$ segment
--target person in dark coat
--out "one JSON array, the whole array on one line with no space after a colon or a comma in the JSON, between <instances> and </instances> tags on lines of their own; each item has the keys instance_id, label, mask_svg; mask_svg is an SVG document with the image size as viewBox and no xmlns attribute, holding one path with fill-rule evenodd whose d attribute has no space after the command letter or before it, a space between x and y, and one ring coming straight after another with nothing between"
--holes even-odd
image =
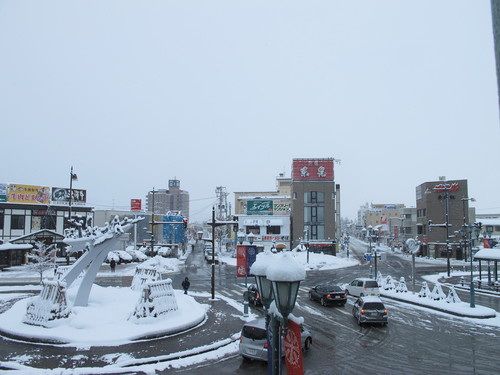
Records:
<instances>
[{"instance_id":1,"label":"person in dark coat","mask_svg":"<svg viewBox=\"0 0 500 375\"><path fill-rule=\"evenodd\" d=\"M111 271L111 272L115 272L115 269L116 263L114 259L111 259L110 263Z\"/></svg>"},{"instance_id":2,"label":"person in dark coat","mask_svg":"<svg viewBox=\"0 0 500 375\"><path fill-rule=\"evenodd\" d=\"M188 278L189 277L185 277L184 281L182 282L182 286L184 290L184 294L187 294L187 292L190 286L190 282Z\"/></svg>"}]
</instances>

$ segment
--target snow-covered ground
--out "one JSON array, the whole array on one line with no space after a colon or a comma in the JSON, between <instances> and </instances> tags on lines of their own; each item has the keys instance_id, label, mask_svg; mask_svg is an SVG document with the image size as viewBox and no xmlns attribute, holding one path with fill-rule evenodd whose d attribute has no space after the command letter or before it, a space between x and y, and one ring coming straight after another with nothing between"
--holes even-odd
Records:
<instances>
[{"instance_id":1,"label":"snow-covered ground","mask_svg":"<svg viewBox=\"0 0 500 375\"><path fill-rule=\"evenodd\" d=\"M49 330L41 327L29 326L21 322L26 310L27 299L20 300L9 310L0 315L0 325L23 335L50 337L68 342L68 346L88 347L96 345L120 345L142 335L176 329L185 324L191 324L205 315L208 306L196 302L192 296L210 297L208 294L190 292L188 296L176 290L176 296L179 306L178 312L161 321L161 327L153 322L138 324L128 319L139 296L138 292L134 292L130 288L104 287L93 285L88 308L73 307L74 315L64 324L57 325ZM183 367L209 360L216 360L230 353L236 353L239 345L231 337L225 341L213 343L213 350L199 355L191 355L208 348L198 348L189 353L176 353L170 355L177 357L188 354L185 358L170 361L127 368L131 371L141 371L154 373L155 370L163 370L168 367ZM358 265L358 261L352 258L348 259L342 253L337 257L309 252L309 260L306 252L290 252L296 262L306 270L328 270ZM0 273L0 279L32 280L34 285L0 287L0 291L13 291L17 293L0 294L0 300L6 301L25 296L24 291L39 289L37 274L29 271L21 265ZM153 261L166 273L178 272L188 254L179 258L159 258ZM5 365L10 368L17 368L12 374L60 374L63 369L38 370L12 362L0 362L0 366ZM109 266L103 265L98 277L130 276L134 274L136 263L118 265L115 273L111 273ZM72 374L85 373L101 374L115 371L126 362L126 355L119 364L115 363L103 368L72 369ZM500 327L500 319L497 314L496 318L484 319L470 319L476 323L486 324ZM237 259L223 253L220 258L222 263L235 266ZM243 307L241 303L221 296L216 296L242 312ZM68 291L68 300L74 298L75 289L70 287ZM48 270L45 275L48 279L53 277L53 270ZM406 293L409 298L418 298L410 293ZM441 263L441 260L428 260ZM437 282L438 275L432 282ZM101 336L101 340L94 339Z\"/></svg>"}]
</instances>

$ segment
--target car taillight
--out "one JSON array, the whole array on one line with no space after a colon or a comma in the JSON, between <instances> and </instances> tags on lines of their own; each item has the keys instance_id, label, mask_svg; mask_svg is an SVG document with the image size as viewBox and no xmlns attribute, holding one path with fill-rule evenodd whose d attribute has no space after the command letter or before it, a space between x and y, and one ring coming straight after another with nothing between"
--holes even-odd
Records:
<instances>
[{"instance_id":1,"label":"car taillight","mask_svg":"<svg viewBox=\"0 0 500 375\"><path fill-rule=\"evenodd\" d=\"M343 293L343 297L346 297L346 293Z\"/></svg>"},{"instance_id":2,"label":"car taillight","mask_svg":"<svg viewBox=\"0 0 500 375\"><path fill-rule=\"evenodd\" d=\"M239 340L241 344L242 341L242 337L240 337L240 339Z\"/></svg>"},{"instance_id":3,"label":"car taillight","mask_svg":"<svg viewBox=\"0 0 500 375\"><path fill-rule=\"evenodd\" d=\"M268 345L267 341L264 345L264 348L267 349L268 349Z\"/></svg>"},{"instance_id":4,"label":"car taillight","mask_svg":"<svg viewBox=\"0 0 500 375\"><path fill-rule=\"evenodd\" d=\"M327 294L327 298L331 298L331 295L329 294Z\"/></svg>"},{"instance_id":5,"label":"car taillight","mask_svg":"<svg viewBox=\"0 0 500 375\"><path fill-rule=\"evenodd\" d=\"M383 312L384 315L387 315L388 314L388 310L386 308Z\"/></svg>"},{"instance_id":6,"label":"car taillight","mask_svg":"<svg viewBox=\"0 0 500 375\"><path fill-rule=\"evenodd\" d=\"M256 298L260 298L260 295L258 294L256 294Z\"/></svg>"},{"instance_id":7,"label":"car taillight","mask_svg":"<svg viewBox=\"0 0 500 375\"><path fill-rule=\"evenodd\" d=\"M361 314L365 314L365 310L363 309L361 309L360 312Z\"/></svg>"}]
</instances>

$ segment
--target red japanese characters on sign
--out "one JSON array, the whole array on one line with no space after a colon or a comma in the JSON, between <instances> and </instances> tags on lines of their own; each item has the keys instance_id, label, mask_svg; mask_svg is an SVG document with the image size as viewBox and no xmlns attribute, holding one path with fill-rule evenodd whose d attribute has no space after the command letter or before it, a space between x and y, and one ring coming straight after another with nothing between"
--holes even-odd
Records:
<instances>
[{"instance_id":1,"label":"red japanese characters on sign","mask_svg":"<svg viewBox=\"0 0 500 375\"><path fill-rule=\"evenodd\" d=\"M327 159L293 159L292 170L292 180L296 181L298 180L321 181L334 181L334 158L329 158Z\"/></svg>"},{"instance_id":2,"label":"red japanese characters on sign","mask_svg":"<svg viewBox=\"0 0 500 375\"><path fill-rule=\"evenodd\" d=\"M236 267L237 277L243 277L247 276L247 267L246 250L247 246L245 245L237 245L236 257L237 262Z\"/></svg>"},{"instance_id":3,"label":"red japanese characters on sign","mask_svg":"<svg viewBox=\"0 0 500 375\"><path fill-rule=\"evenodd\" d=\"M134 211L140 211L142 208L142 203L141 199L131 199L131 210Z\"/></svg>"},{"instance_id":4,"label":"red japanese characters on sign","mask_svg":"<svg viewBox=\"0 0 500 375\"><path fill-rule=\"evenodd\" d=\"M300 325L291 320L288 321L287 335L284 341L285 350L286 366L286 370L288 375L304 375L303 364Z\"/></svg>"},{"instance_id":5,"label":"red japanese characters on sign","mask_svg":"<svg viewBox=\"0 0 500 375\"><path fill-rule=\"evenodd\" d=\"M459 187L458 183L450 183L452 184L442 183L444 184L439 184L434 187L434 191L436 192L451 191L458 191Z\"/></svg>"}]
</instances>

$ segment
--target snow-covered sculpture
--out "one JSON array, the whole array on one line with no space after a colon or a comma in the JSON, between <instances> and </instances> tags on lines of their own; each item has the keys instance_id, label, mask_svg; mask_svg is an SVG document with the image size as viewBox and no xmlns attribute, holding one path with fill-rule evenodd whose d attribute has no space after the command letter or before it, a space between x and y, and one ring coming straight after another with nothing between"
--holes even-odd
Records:
<instances>
[{"instance_id":1,"label":"snow-covered sculpture","mask_svg":"<svg viewBox=\"0 0 500 375\"><path fill-rule=\"evenodd\" d=\"M446 302L451 303L460 303L461 301L453 286L452 285L449 289L448 295L446 298Z\"/></svg>"},{"instance_id":2,"label":"snow-covered sculpture","mask_svg":"<svg viewBox=\"0 0 500 375\"><path fill-rule=\"evenodd\" d=\"M132 316L137 319L152 317L153 318L158 318L166 315L168 312L177 310L178 306L173 288L171 279L167 279L154 282L150 282L143 285L141 296L137 304L134 312Z\"/></svg>"},{"instance_id":3,"label":"snow-covered sculpture","mask_svg":"<svg viewBox=\"0 0 500 375\"><path fill-rule=\"evenodd\" d=\"M43 287L41 293L28 307L25 322L37 325L45 326L49 320L64 318L71 314L66 302L66 287L68 287L84 272L80 285L79 284L74 304L74 306L87 306L90 293L93 283L100 268L107 256L109 252L115 248L122 233L131 229L133 224L143 219L143 217L132 220L128 220L120 222L117 216L113 220L113 226L104 230L95 231L96 235L82 237L82 233L80 230L77 237L77 232L73 230L65 231L66 237L64 241L67 245L71 246L72 251L81 251L86 248L89 249L57 281L42 283Z\"/></svg>"},{"instance_id":4,"label":"snow-covered sculpture","mask_svg":"<svg viewBox=\"0 0 500 375\"><path fill-rule=\"evenodd\" d=\"M430 298L434 300L442 300L446 298L446 296L443 291L441 285L442 284L436 284L434 287Z\"/></svg>"},{"instance_id":5,"label":"snow-covered sculpture","mask_svg":"<svg viewBox=\"0 0 500 375\"><path fill-rule=\"evenodd\" d=\"M71 311L67 304L66 295L66 284L62 282L56 281L42 280L42 290L40 294L32 299L28 305L26 314L24 317L23 322L28 324L49 327L51 321L58 319L67 318L71 313Z\"/></svg>"},{"instance_id":6,"label":"snow-covered sculpture","mask_svg":"<svg viewBox=\"0 0 500 375\"><path fill-rule=\"evenodd\" d=\"M431 292L428 286L427 282L424 281L422 284L422 287L419 293L418 294L419 297L424 298L430 298L431 294Z\"/></svg>"},{"instance_id":7,"label":"snow-covered sculpture","mask_svg":"<svg viewBox=\"0 0 500 375\"><path fill-rule=\"evenodd\" d=\"M133 290L140 290L144 284L158 281L162 280L161 272L159 271L157 267L149 265L137 265L134 276L132 281L131 288Z\"/></svg>"},{"instance_id":8,"label":"snow-covered sculpture","mask_svg":"<svg viewBox=\"0 0 500 375\"><path fill-rule=\"evenodd\" d=\"M383 277L380 271L378 271L377 274L376 280L379 286L382 286L383 284Z\"/></svg>"},{"instance_id":9,"label":"snow-covered sculpture","mask_svg":"<svg viewBox=\"0 0 500 375\"><path fill-rule=\"evenodd\" d=\"M383 288L385 290L394 290L396 287L394 281L390 275L388 275L385 280L385 282Z\"/></svg>"},{"instance_id":10,"label":"snow-covered sculpture","mask_svg":"<svg viewBox=\"0 0 500 375\"><path fill-rule=\"evenodd\" d=\"M406 285L405 278L403 277L401 277L397 287L396 288L396 292L399 293L404 293L408 292L407 286Z\"/></svg>"}]
</instances>

